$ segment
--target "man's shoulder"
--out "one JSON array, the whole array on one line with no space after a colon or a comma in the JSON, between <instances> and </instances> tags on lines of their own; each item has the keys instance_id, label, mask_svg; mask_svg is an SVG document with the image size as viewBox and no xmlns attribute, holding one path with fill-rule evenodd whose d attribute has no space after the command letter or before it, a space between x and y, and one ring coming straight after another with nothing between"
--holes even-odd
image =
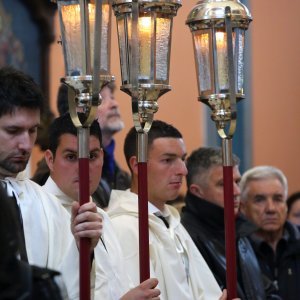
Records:
<instances>
[{"instance_id":1,"label":"man's shoulder","mask_svg":"<svg viewBox=\"0 0 300 300\"><path fill-rule=\"evenodd\" d=\"M56 198L56 196L48 192L41 186L30 179L24 179L26 180L22 180L22 183L20 182L25 189L22 191L25 192L25 197L35 196L36 200L36 201L40 201L45 208L46 211L50 209L51 209L63 214L68 213L63 207L60 203L59 199Z\"/></svg>"}]
</instances>

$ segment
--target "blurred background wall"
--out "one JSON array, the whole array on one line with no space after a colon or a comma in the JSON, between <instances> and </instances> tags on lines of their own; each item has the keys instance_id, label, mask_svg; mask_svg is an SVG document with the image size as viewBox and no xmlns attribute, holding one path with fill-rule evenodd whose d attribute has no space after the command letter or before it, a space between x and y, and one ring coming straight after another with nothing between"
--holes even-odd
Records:
<instances>
[{"instance_id":1,"label":"blurred background wall","mask_svg":"<svg viewBox=\"0 0 300 300\"><path fill-rule=\"evenodd\" d=\"M300 0L290 0L283 2L268 0L260 1L254 0L245 2L251 11L253 19L247 34L247 74L246 99L244 103L243 112L238 121L238 126L243 128L243 132L234 137L235 144L243 146L243 152L244 168L264 164L278 166L288 177L290 192L300 190L300 181L298 173L300 169L299 151L300 147L300 83L299 79L300 61L300 20L298 16L300 9ZM173 90L159 99L159 110L154 117L174 124L182 133L186 143L188 153L200 146L211 145L211 140L217 140L217 134L213 124L203 104L197 101L197 87L191 35L188 28L185 24L186 17L197 1L191 0L183 0L183 5L174 21L170 71L170 82ZM60 45L55 42L51 45L50 54L50 103L52 111L56 114L56 96L60 78L64 76L64 69L62 53ZM127 169L122 150L124 137L129 129L133 124L131 116L131 102L130 97L118 90L116 95L126 127L123 131L116 136L117 147L116 152L117 159L123 168ZM116 77L116 85L120 86L120 70L116 28L113 16L112 45L112 72ZM55 30L56 40L60 39L58 21L56 15L55 20ZM33 167L36 160L41 155L36 152Z\"/></svg>"}]
</instances>

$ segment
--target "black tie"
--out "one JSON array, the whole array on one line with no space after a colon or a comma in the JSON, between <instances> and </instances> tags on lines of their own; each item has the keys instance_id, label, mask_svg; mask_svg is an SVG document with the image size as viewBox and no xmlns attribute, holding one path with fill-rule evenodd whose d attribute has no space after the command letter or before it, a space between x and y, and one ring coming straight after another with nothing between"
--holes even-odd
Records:
<instances>
[{"instance_id":1,"label":"black tie","mask_svg":"<svg viewBox=\"0 0 300 300\"><path fill-rule=\"evenodd\" d=\"M169 224L166 218L167 217L165 217L160 214L155 214L156 216L162 220L167 228L169 228Z\"/></svg>"}]
</instances>

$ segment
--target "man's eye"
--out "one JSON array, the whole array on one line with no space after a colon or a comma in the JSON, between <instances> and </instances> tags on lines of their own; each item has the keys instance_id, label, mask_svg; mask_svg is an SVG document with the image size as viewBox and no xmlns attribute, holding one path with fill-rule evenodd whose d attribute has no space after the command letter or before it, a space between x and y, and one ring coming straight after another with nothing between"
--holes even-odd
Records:
<instances>
[{"instance_id":1,"label":"man's eye","mask_svg":"<svg viewBox=\"0 0 300 300\"><path fill-rule=\"evenodd\" d=\"M35 134L37 132L38 128L36 127L29 129L29 133L31 134Z\"/></svg>"},{"instance_id":2,"label":"man's eye","mask_svg":"<svg viewBox=\"0 0 300 300\"><path fill-rule=\"evenodd\" d=\"M98 158L99 155L96 153L90 153L89 158L90 160L94 160Z\"/></svg>"},{"instance_id":3,"label":"man's eye","mask_svg":"<svg viewBox=\"0 0 300 300\"><path fill-rule=\"evenodd\" d=\"M265 199L266 198L261 196L257 196L254 198L254 202L259 203L263 202Z\"/></svg>"},{"instance_id":4,"label":"man's eye","mask_svg":"<svg viewBox=\"0 0 300 300\"><path fill-rule=\"evenodd\" d=\"M6 132L11 135L14 135L18 133L20 131L16 128L8 128L10 129L6 129Z\"/></svg>"},{"instance_id":5,"label":"man's eye","mask_svg":"<svg viewBox=\"0 0 300 300\"><path fill-rule=\"evenodd\" d=\"M274 201L277 202L283 202L283 196L279 195L275 195L273 198Z\"/></svg>"},{"instance_id":6,"label":"man's eye","mask_svg":"<svg viewBox=\"0 0 300 300\"><path fill-rule=\"evenodd\" d=\"M77 156L73 154L70 154L66 156L66 159L70 161L76 161L77 160Z\"/></svg>"}]
</instances>

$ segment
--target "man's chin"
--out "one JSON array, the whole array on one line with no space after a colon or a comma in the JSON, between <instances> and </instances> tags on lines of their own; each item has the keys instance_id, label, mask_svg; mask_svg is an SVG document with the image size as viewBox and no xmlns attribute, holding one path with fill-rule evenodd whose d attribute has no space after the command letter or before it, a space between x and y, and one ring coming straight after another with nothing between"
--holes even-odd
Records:
<instances>
[{"instance_id":1,"label":"man's chin","mask_svg":"<svg viewBox=\"0 0 300 300\"><path fill-rule=\"evenodd\" d=\"M1 172L7 176L15 176L19 173L25 170L27 163L28 162L24 163L15 164L11 164L8 166L1 166Z\"/></svg>"},{"instance_id":2,"label":"man's chin","mask_svg":"<svg viewBox=\"0 0 300 300\"><path fill-rule=\"evenodd\" d=\"M105 131L111 132L112 133L116 133L120 131L124 128L124 124L123 121L119 120L117 120L109 122L104 130Z\"/></svg>"}]
</instances>

